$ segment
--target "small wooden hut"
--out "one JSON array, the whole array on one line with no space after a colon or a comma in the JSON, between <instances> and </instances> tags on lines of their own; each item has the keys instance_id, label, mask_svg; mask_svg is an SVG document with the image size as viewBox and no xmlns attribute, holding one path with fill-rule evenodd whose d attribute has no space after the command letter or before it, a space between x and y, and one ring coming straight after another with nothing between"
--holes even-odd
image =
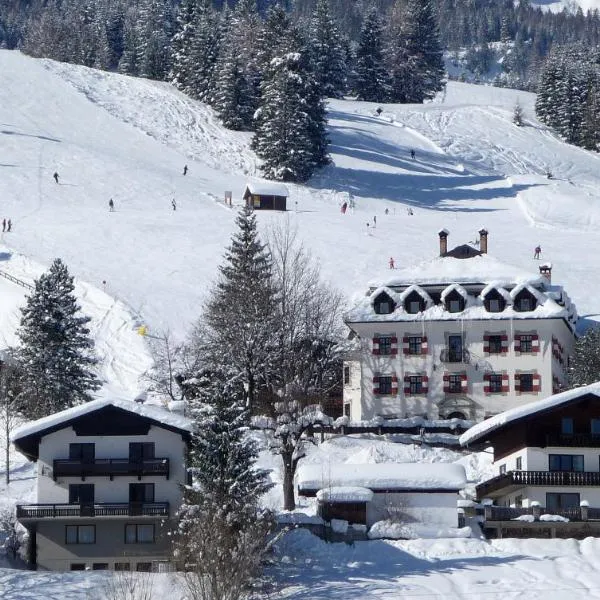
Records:
<instances>
[{"instance_id":1,"label":"small wooden hut","mask_svg":"<svg viewBox=\"0 0 600 600\"><path fill-rule=\"evenodd\" d=\"M271 182L249 182L246 186L243 198L247 205L256 210L277 210L286 211L286 206L287 198L289 194L287 187L282 184Z\"/></svg>"}]
</instances>

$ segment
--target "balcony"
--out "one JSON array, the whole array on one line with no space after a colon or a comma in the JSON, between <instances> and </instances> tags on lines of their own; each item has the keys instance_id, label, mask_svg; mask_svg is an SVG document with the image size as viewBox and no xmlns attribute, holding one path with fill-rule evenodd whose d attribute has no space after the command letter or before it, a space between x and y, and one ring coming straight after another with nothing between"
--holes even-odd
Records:
<instances>
[{"instance_id":1,"label":"balcony","mask_svg":"<svg viewBox=\"0 0 600 600\"><path fill-rule=\"evenodd\" d=\"M478 498L491 497L498 495L507 493L521 487L530 486L586 486L584 487L596 486L600 487L600 472L543 471L511 471L479 484L476 488Z\"/></svg>"},{"instance_id":2,"label":"balcony","mask_svg":"<svg viewBox=\"0 0 600 600\"><path fill-rule=\"evenodd\" d=\"M443 349L440 353L440 361L444 363L470 363L470 353L466 350Z\"/></svg>"},{"instance_id":3,"label":"balcony","mask_svg":"<svg viewBox=\"0 0 600 600\"><path fill-rule=\"evenodd\" d=\"M17 505L17 518L21 520L32 520L48 518L74 518L135 516L146 517L169 517L169 502L145 502L143 503L107 503L73 504L37 504Z\"/></svg>"},{"instance_id":4,"label":"balcony","mask_svg":"<svg viewBox=\"0 0 600 600\"><path fill-rule=\"evenodd\" d=\"M569 434L552 433L546 435L546 446L571 447L585 447L596 448L600 447L600 435L598 434L585 433Z\"/></svg>"},{"instance_id":5,"label":"balcony","mask_svg":"<svg viewBox=\"0 0 600 600\"><path fill-rule=\"evenodd\" d=\"M108 476L112 480L114 476L137 476L139 480L143 476L164 476L169 479L169 458L154 458L135 461L128 458L122 459L96 459L88 461L65 459L57 459L53 461L53 475L54 481L59 477L80 477L84 480L91 476Z\"/></svg>"}]
</instances>

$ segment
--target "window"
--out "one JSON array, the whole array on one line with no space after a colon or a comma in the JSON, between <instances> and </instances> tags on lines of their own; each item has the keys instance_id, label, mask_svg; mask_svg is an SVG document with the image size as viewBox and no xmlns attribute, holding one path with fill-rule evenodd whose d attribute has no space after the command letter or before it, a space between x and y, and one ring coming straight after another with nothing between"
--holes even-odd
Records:
<instances>
[{"instance_id":1,"label":"window","mask_svg":"<svg viewBox=\"0 0 600 600\"><path fill-rule=\"evenodd\" d=\"M114 570L117 571L130 571L130 563L122 562L116 562L114 565Z\"/></svg>"},{"instance_id":2,"label":"window","mask_svg":"<svg viewBox=\"0 0 600 600\"><path fill-rule=\"evenodd\" d=\"M491 354L502 354L502 335L490 335L488 338L488 342L489 348L488 352Z\"/></svg>"},{"instance_id":3,"label":"window","mask_svg":"<svg viewBox=\"0 0 600 600\"><path fill-rule=\"evenodd\" d=\"M522 457L517 457L516 460L516 469L517 471L521 471L522 469Z\"/></svg>"},{"instance_id":4,"label":"window","mask_svg":"<svg viewBox=\"0 0 600 600\"><path fill-rule=\"evenodd\" d=\"M591 434L594 435L600 435L600 419L593 418L592 420L591 418Z\"/></svg>"},{"instance_id":5,"label":"window","mask_svg":"<svg viewBox=\"0 0 600 600\"><path fill-rule=\"evenodd\" d=\"M89 462L93 462L95 458L95 443L70 443L69 446L69 459L74 461Z\"/></svg>"},{"instance_id":6,"label":"window","mask_svg":"<svg viewBox=\"0 0 600 600\"><path fill-rule=\"evenodd\" d=\"M391 336L381 336L377 339L379 339L379 355L390 355L392 352L392 340Z\"/></svg>"},{"instance_id":7,"label":"window","mask_svg":"<svg viewBox=\"0 0 600 600\"><path fill-rule=\"evenodd\" d=\"M381 395L392 395L392 376L381 376L378 378L379 384L379 389L378 393Z\"/></svg>"},{"instance_id":8,"label":"window","mask_svg":"<svg viewBox=\"0 0 600 600\"><path fill-rule=\"evenodd\" d=\"M566 417L561 419L561 433L564 435L572 435L574 432L574 419L569 417Z\"/></svg>"},{"instance_id":9,"label":"window","mask_svg":"<svg viewBox=\"0 0 600 600\"><path fill-rule=\"evenodd\" d=\"M572 455L550 454L549 457L549 471L584 472L584 455Z\"/></svg>"},{"instance_id":10,"label":"window","mask_svg":"<svg viewBox=\"0 0 600 600\"><path fill-rule=\"evenodd\" d=\"M94 484L69 484L69 504L94 504Z\"/></svg>"},{"instance_id":11,"label":"window","mask_svg":"<svg viewBox=\"0 0 600 600\"><path fill-rule=\"evenodd\" d=\"M546 510L559 510L563 509L576 508L580 506L580 495L577 493L546 493Z\"/></svg>"},{"instance_id":12,"label":"window","mask_svg":"<svg viewBox=\"0 0 600 600\"><path fill-rule=\"evenodd\" d=\"M137 503L154 502L154 483L129 483L129 503Z\"/></svg>"},{"instance_id":13,"label":"window","mask_svg":"<svg viewBox=\"0 0 600 600\"><path fill-rule=\"evenodd\" d=\"M462 362L464 357L463 356L463 340L462 335L448 335L448 362Z\"/></svg>"},{"instance_id":14,"label":"window","mask_svg":"<svg viewBox=\"0 0 600 600\"><path fill-rule=\"evenodd\" d=\"M136 566L136 571L141 572L151 572L152 570L152 566L150 562L138 562Z\"/></svg>"},{"instance_id":15,"label":"window","mask_svg":"<svg viewBox=\"0 0 600 600\"><path fill-rule=\"evenodd\" d=\"M415 314L421 311L421 302L412 300L408 304L408 308L407 312L411 314Z\"/></svg>"},{"instance_id":16,"label":"window","mask_svg":"<svg viewBox=\"0 0 600 600\"><path fill-rule=\"evenodd\" d=\"M390 296L386 293L382 291L375 299L373 304L375 313L378 314L388 314L392 313L395 309L395 305L393 301Z\"/></svg>"},{"instance_id":17,"label":"window","mask_svg":"<svg viewBox=\"0 0 600 600\"><path fill-rule=\"evenodd\" d=\"M499 474L502 475L506 474L506 464L504 464L499 466Z\"/></svg>"},{"instance_id":18,"label":"window","mask_svg":"<svg viewBox=\"0 0 600 600\"><path fill-rule=\"evenodd\" d=\"M130 461L135 462L140 462L145 459L153 459L155 456L155 444L152 442L135 442L133 443L129 443L129 457Z\"/></svg>"},{"instance_id":19,"label":"window","mask_svg":"<svg viewBox=\"0 0 600 600\"><path fill-rule=\"evenodd\" d=\"M487 307L488 312L492 312L494 313L503 311L502 310L500 300L496 298L490 298L488 301L488 309Z\"/></svg>"},{"instance_id":20,"label":"window","mask_svg":"<svg viewBox=\"0 0 600 600\"><path fill-rule=\"evenodd\" d=\"M345 403L343 408L343 412L344 416L350 417L351 415L351 407L350 403Z\"/></svg>"},{"instance_id":21,"label":"window","mask_svg":"<svg viewBox=\"0 0 600 600\"><path fill-rule=\"evenodd\" d=\"M154 543L155 539L154 524L127 524L125 527L125 543L129 544L140 543Z\"/></svg>"},{"instance_id":22,"label":"window","mask_svg":"<svg viewBox=\"0 0 600 600\"><path fill-rule=\"evenodd\" d=\"M422 351L422 337L418 336L410 336L408 339L408 354L413 355L420 355Z\"/></svg>"},{"instance_id":23,"label":"window","mask_svg":"<svg viewBox=\"0 0 600 600\"><path fill-rule=\"evenodd\" d=\"M462 393L462 374L450 374L448 377L448 393Z\"/></svg>"},{"instance_id":24,"label":"window","mask_svg":"<svg viewBox=\"0 0 600 600\"><path fill-rule=\"evenodd\" d=\"M423 385L422 376L419 375L415 376L409 376L409 387L411 395L417 395L423 393Z\"/></svg>"},{"instance_id":25,"label":"window","mask_svg":"<svg viewBox=\"0 0 600 600\"><path fill-rule=\"evenodd\" d=\"M532 392L534 387L533 382L533 374L523 373L519 375L519 392Z\"/></svg>"},{"instance_id":26,"label":"window","mask_svg":"<svg viewBox=\"0 0 600 600\"><path fill-rule=\"evenodd\" d=\"M92 570L108 570L108 563L93 563L92 568Z\"/></svg>"},{"instance_id":27,"label":"window","mask_svg":"<svg viewBox=\"0 0 600 600\"><path fill-rule=\"evenodd\" d=\"M515 507L517 508L521 508L523 504L523 496L521 495L517 495L515 498Z\"/></svg>"},{"instance_id":28,"label":"window","mask_svg":"<svg viewBox=\"0 0 600 600\"><path fill-rule=\"evenodd\" d=\"M520 335L520 353L533 353L533 344L532 346L533 339L533 335Z\"/></svg>"},{"instance_id":29,"label":"window","mask_svg":"<svg viewBox=\"0 0 600 600\"><path fill-rule=\"evenodd\" d=\"M71 563L70 568L71 571L84 571L86 567L85 563Z\"/></svg>"},{"instance_id":30,"label":"window","mask_svg":"<svg viewBox=\"0 0 600 600\"><path fill-rule=\"evenodd\" d=\"M66 525L65 540L66 544L94 544L96 541L96 536L95 525Z\"/></svg>"},{"instance_id":31,"label":"window","mask_svg":"<svg viewBox=\"0 0 600 600\"><path fill-rule=\"evenodd\" d=\"M448 306L448 311L452 313L461 312L462 308L462 302L457 299L453 299L449 301Z\"/></svg>"},{"instance_id":32,"label":"window","mask_svg":"<svg viewBox=\"0 0 600 600\"><path fill-rule=\"evenodd\" d=\"M348 366L344 366L344 384L346 385L350 384L350 367Z\"/></svg>"},{"instance_id":33,"label":"window","mask_svg":"<svg viewBox=\"0 0 600 600\"><path fill-rule=\"evenodd\" d=\"M488 375L489 389L489 393L501 393L503 385L503 378L502 374L498 373L492 373Z\"/></svg>"}]
</instances>

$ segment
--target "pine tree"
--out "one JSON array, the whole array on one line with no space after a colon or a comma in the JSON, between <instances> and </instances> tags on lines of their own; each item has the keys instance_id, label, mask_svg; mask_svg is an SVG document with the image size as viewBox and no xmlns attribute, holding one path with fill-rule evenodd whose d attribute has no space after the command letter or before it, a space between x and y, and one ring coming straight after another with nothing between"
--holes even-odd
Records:
<instances>
[{"instance_id":1,"label":"pine tree","mask_svg":"<svg viewBox=\"0 0 600 600\"><path fill-rule=\"evenodd\" d=\"M356 77L355 88L359 100L374 102L384 102L388 95L388 75L384 64L383 45L383 34L378 12L374 7L367 15L362 28L356 58Z\"/></svg>"},{"instance_id":2,"label":"pine tree","mask_svg":"<svg viewBox=\"0 0 600 600\"><path fill-rule=\"evenodd\" d=\"M197 332L198 342L204 349L207 365L216 370L227 364L240 377L246 388L247 406L253 409L257 401L257 394L267 378L270 369L269 352L277 326L275 312L276 291L272 280L270 255L258 238L256 215L246 205L240 212L236 220L237 230L225 256L225 262L219 267L220 277L205 306L204 315Z\"/></svg>"},{"instance_id":3,"label":"pine tree","mask_svg":"<svg viewBox=\"0 0 600 600\"><path fill-rule=\"evenodd\" d=\"M330 13L329 0L317 0L317 4L310 23L308 45L316 81L320 88L323 96L330 97L341 97L345 90L345 86L347 66L345 62L345 54L339 30Z\"/></svg>"},{"instance_id":4,"label":"pine tree","mask_svg":"<svg viewBox=\"0 0 600 600\"><path fill-rule=\"evenodd\" d=\"M387 64L391 74L391 100L403 103L419 103L431 98L445 87L445 72L437 22L431 0L408 0L405 7L400 0L396 6L388 30Z\"/></svg>"},{"instance_id":5,"label":"pine tree","mask_svg":"<svg viewBox=\"0 0 600 600\"><path fill-rule=\"evenodd\" d=\"M21 309L22 316L18 336L21 343L17 356L23 372L21 381L24 397L27 404L26 414L31 418L38 418L93 399L91 393L101 386L92 369L97 361L93 354L93 343L87 327L90 318L79 314L80 309L73 293L74 289L73 278L60 259L56 259L49 270L36 281L34 290L27 299L26 306Z\"/></svg>"},{"instance_id":6,"label":"pine tree","mask_svg":"<svg viewBox=\"0 0 600 600\"><path fill-rule=\"evenodd\" d=\"M310 178L315 170L327 163L327 139L325 129L325 110L323 100L320 95L320 87L313 76L306 55L301 52L290 52L273 60L263 82L261 106L257 114L258 124L252 147L264 161L261 167L262 171L267 178L285 181L303 182Z\"/></svg>"},{"instance_id":7,"label":"pine tree","mask_svg":"<svg viewBox=\"0 0 600 600\"><path fill-rule=\"evenodd\" d=\"M600 381L600 327L595 327L587 330L585 334L580 337L576 340L573 354L569 360L568 379L570 388L586 385Z\"/></svg>"}]
</instances>

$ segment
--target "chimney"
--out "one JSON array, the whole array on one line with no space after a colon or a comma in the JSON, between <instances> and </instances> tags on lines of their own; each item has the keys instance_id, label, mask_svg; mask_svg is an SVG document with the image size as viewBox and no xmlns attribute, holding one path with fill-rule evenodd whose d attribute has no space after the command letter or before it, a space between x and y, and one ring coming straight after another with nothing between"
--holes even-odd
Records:
<instances>
[{"instance_id":1,"label":"chimney","mask_svg":"<svg viewBox=\"0 0 600 600\"><path fill-rule=\"evenodd\" d=\"M443 229L438 232L439 237L440 251L440 256L444 256L447 252L447 240L449 233L446 229Z\"/></svg>"},{"instance_id":2,"label":"chimney","mask_svg":"<svg viewBox=\"0 0 600 600\"><path fill-rule=\"evenodd\" d=\"M478 231L480 238L479 242L480 252L483 254L487 254L488 250L488 231L484 228L483 228Z\"/></svg>"},{"instance_id":3,"label":"chimney","mask_svg":"<svg viewBox=\"0 0 600 600\"><path fill-rule=\"evenodd\" d=\"M545 263L539 266L539 271L541 275L547 279L548 284L551 284L552 263Z\"/></svg>"}]
</instances>

